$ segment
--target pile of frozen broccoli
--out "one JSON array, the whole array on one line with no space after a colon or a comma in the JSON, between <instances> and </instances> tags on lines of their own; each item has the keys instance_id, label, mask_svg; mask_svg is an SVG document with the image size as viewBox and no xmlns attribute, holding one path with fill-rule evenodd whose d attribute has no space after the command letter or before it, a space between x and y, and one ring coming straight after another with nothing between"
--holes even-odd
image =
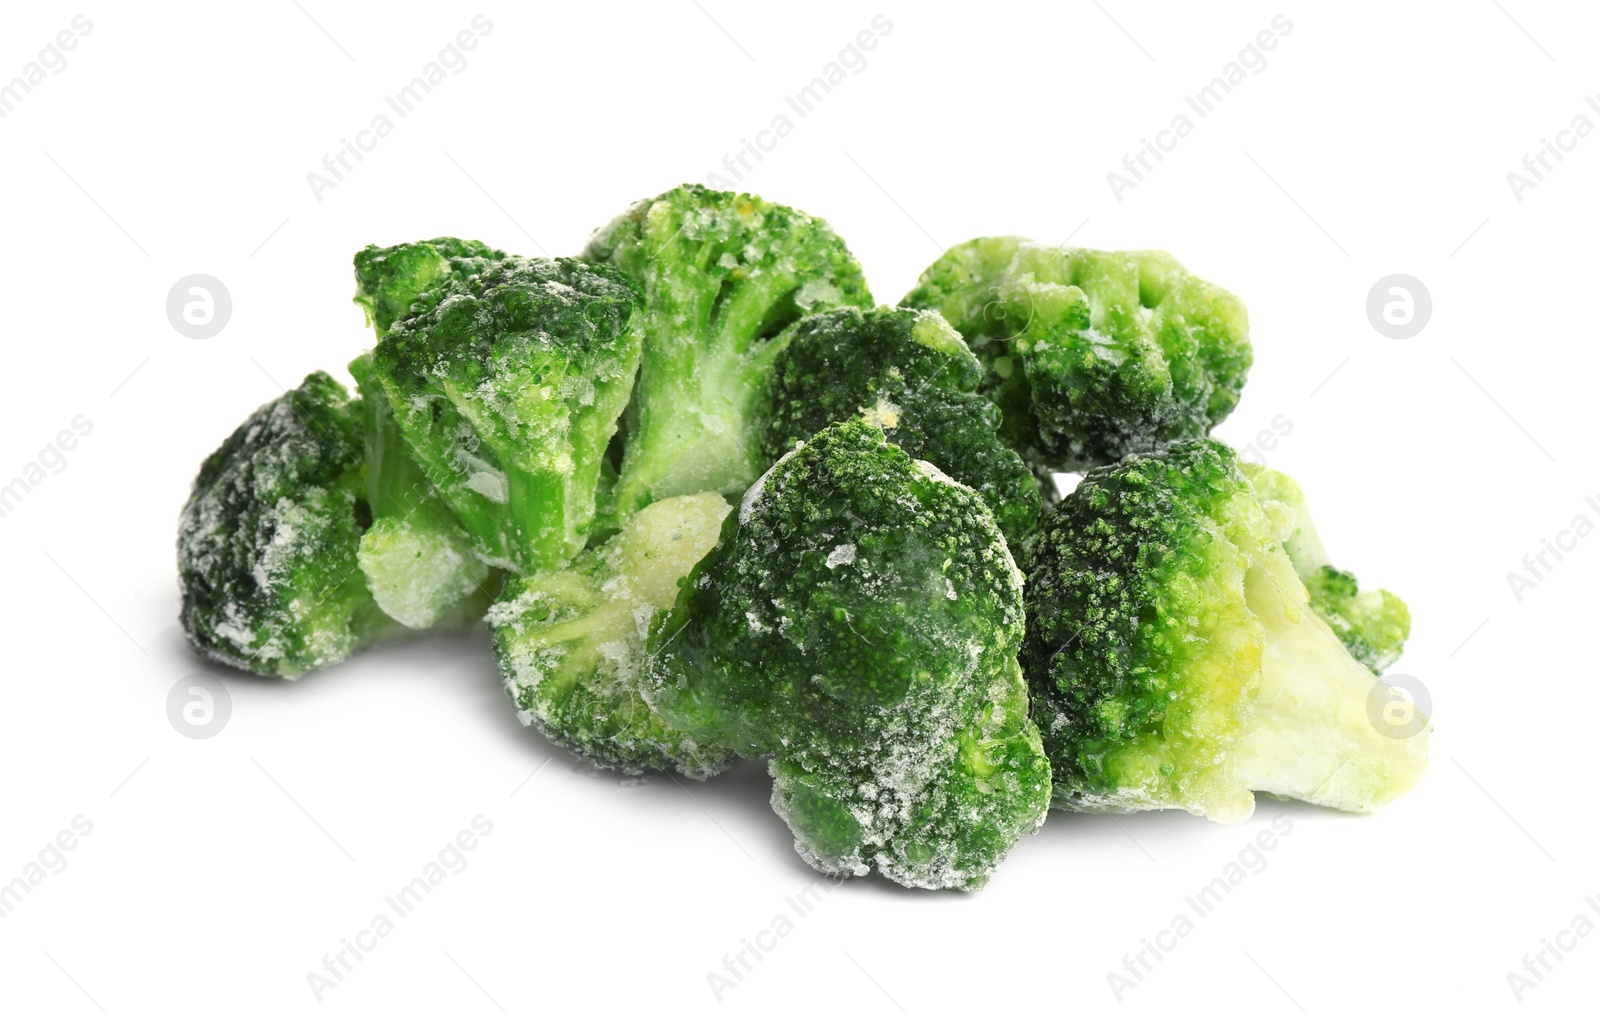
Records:
<instances>
[{"instance_id":1,"label":"pile of frozen broccoli","mask_svg":"<svg viewBox=\"0 0 1600 1015\"><path fill-rule=\"evenodd\" d=\"M1050 808L1112 812L1175 807L1225 822L1248 818L1256 792L1365 812L1409 790L1425 768L1427 735L1391 736L1369 717L1379 673L1399 656L1411 623L1404 603L1330 565L1294 480L1248 463L1209 433L1237 404L1252 358L1244 305L1160 251L1106 252L987 237L948 250L898 306L875 306L858 261L822 219L751 196L687 185L629 207L573 258L527 258L449 237L359 252L356 290L377 344L350 365L356 395L322 372L255 412L203 463L179 526L182 623L196 651L242 670L293 679L387 638L487 622L506 688L522 722L598 767L712 777L738 757L769 761L774 802L807 862L832 875L880 874L912 887L977 889ZM1060 497L1061 472L1086 474Z\"/></svg>"}]
</instances>

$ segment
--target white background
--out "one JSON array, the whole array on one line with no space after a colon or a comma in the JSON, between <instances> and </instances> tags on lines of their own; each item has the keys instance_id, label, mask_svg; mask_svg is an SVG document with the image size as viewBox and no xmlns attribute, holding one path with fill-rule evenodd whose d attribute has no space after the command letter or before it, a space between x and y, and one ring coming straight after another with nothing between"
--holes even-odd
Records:
<instances>
[{"instance_id":1,"label":"white background","mask_svg":"<svg viewBox=\"0 0 1600 1015\"><path fill-rule=\"evenodd\" d=\"M1594 609L1600 539L1587 538L1518 602L1506 579L1596 499L1594 244L1600 137L1587 138L1518 202L1505 175L1581 112L1599 82L1596 12L1550 3L1137 6L1124 0L1018 5L736 5L730 1L485 6L273 0L259 4L9 5L0 34L0 81L21 70L81 9L94 29L0 124L0 288L5 292L0 483L17 474L79 413L94 429L0 526L5 660L0 705L0 880L10 880L80 813L94 829L0 925L0 1010L61 1012L698 1010L759 1011L1127 1010L1493 1010L1518 1006L1506 976L1600 894L1593 830ZM754 765L702 786L593 774L517 725L481 633L383 648L295 685L227 674L233 719L213 740L181 738L165 717L169 687L206 666L188 652L176 621L174 525L196 465L251 410L317 367L336 372L370 342L352 295L350 256L361 246L453 233L525 253L571 253L626 203L704 175L781 112L796 125L742 185L827 218L858 253L879 300L896 301L946 244L1003 232L1102 248L1163 247L1249 305L1257 362L1241 405L1219 434L1243 445L1281 413L1293 431L1265 456L1303 481L1336 561L1410 601L1416 633L1399 668L1430 688L1436 722L1431 773L1412 796L1367 819L1266 802L1243 828L1172 814L1108 818L1054 814L975 897L906 890L870 878L834 890L719 1003L706 977L811 881ZM319 203L305 178L482 11L494 27L454 74ZM494 830L423 904L318 1003L306 978L479 813ZM1293 824L1268 861L1118 1002L1106 979L1277 816ZM163 310L172 282L195 271L215 275L232 291L233 318L215 339L182 338ZM1367 322L1367 290L1394 271L1424 281L1433 318L1416 338L1390 341ZM1522 997L1525 1010L1570 1011L1599 988L1597 933ZM881 12L893 24L866 61L802 121L784 104ZM1282 12L1294 28L1205 120L1183 104ZM1195 127L1145 180L1115 199L1105 174L1183 111Z\"/></svg>"}]
</instances>

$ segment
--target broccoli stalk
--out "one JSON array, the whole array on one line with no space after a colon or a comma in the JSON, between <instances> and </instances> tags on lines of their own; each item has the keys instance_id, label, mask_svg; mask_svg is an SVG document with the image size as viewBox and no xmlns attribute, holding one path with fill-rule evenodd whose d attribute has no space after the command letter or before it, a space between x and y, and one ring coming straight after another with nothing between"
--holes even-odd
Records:
<instances>
[{"instance_id":1,"label":"broccoli stalk","mask_svg":"<svg viewBox=\"0 0 1600 1015\"><path fill-rule=\"evenodd\" d=\"M366 495L373 521L359 541L358 561L377 604L391 617L415 631L444 624L457 627L481 617L492 596L491 587L499 583L488 566L474 555L471 540L420 468L411 459L375 372L370 351L348 366L360 389L367 465Z\"/></svg>"},{"instance_id":2,"label":"broccoli stalk","mask_svg":"<svg viewBox=\"0 0 1600 1015\"><path fill-rule=\"evenodd\" d=\"M488 605L490 587L498 583L488 566L474 556L470 539L420 468L412 460L385 397L369 351L349 365L362 396L368 472L368 497L374 521L362 538L358 559L380 608L407 627L422 630L442 623L459 624L476 619ZM431 290L462 284L508 258L506 254L475 241L445 237L382 248L370 245L355 255L356 298L379 339Z\"/></svg>"},{"instance_id":3,"label":"broccoli stalk","mask_svg":"<svg viewBox=\"0 0 1600 1015\"><path fill-rule=\"evenodd\" d=\"M1330 627L1353 656L1375 674L1380 674L1400 657L1410 631L1411 618L1408 607L1399 597L1384 589L1362 591L1354 574L1332 566L1314 525L1301 487L1290 476L1257 463L1240 463L1262 501L1277 501L1293 512L1293 530L1283 544L1296 573L1307 588L1312 608Z\"/></svg>"},{"instance_id":4,"label":"broccoli stalk","mask_svg":"<svg viewBox=\"0 0 1600 1015\"><path fill-rule=\"evenodd\" d=\"M977 239L951 249L927 271L902 305L939 309L967 339L994 375L985 387L1008 417L1002 431L1031 462L1070 472L1114 462L1131 452L1152 450L1175 439L1207 435L1236 405L1252 360L1245 308L1233 295L1188 273L1170 255L1160 251L1111 252L1055 247L1010 237Z\"/></svg>"},{"instance_id":5,"label":"broccoli stalk","mask_svg":"<svg viewBox=\"0 0 1600 1015\"><path fill-rule=\"evenodd\" d=\"M321 372L310 374L300 386L257 410L203 463L179 522L178 559L182 596L181 623L192 646L206 657L256 673L293 679L308 671L334 664L361 647L400 630L375 604L357 562L357 547L369 515L363 483L363 446L360 409L333 378Z\"/></svg>"},{"instance_id":6,"label":"broccoli stalk","mask_svg":"<svg viewBox=\"0 0 1600 1015\"><path fill-rule=\"evenodd\" d=\"M916 459L926 460L982 496L1008 540L1020 540L1037 522L1041 506L1041 492L1030 469L996 434L1001 410L976 391L984 369L960 337L937 312L883 307L869 312L849 307L806 317L787 332L773 370L770 419L762 445L770 462L833 422L860 416L882 426L888 439Z\"/></svg>"},{"instance_id":7,"label":"broccoli stalk","mask_svg":"<svg viewBox=\"0 0 1600 1015\"><path fill-rule=\"evenodd\" d=\"M640 335L634 323L637 295L617 270L572 259L509 259L466 281L426 293L408 316L395 323L375 350L374 365L396 422L415 461L466 530L480 561L519 573L559 567L583 549L593 520L602 459L632 385L639 361Z\"/></svg>"},{"instance_id":8,"label":"broccoli stalk","mask_svg":"<svg viewBox=\"0 0 1600 1015\"><path fill-rule=\"evenodd\" d=\"M1349 811L1369 811L1409 790L1426 768L1427 734L1394 739L1379 730L1366 711L1376 680L1315 613L1282 543L1290 535L1291 519L1277 502L1262 503L1228 446L1206 439L1190 439L1090 472L1026 541L1028 631L1021 658L1033 696L1033 710L1054 768L1057 807L1112 811L1178 807L1222 821L1244 820L1253 811L1253 791L1263 791Z\"/></svg>"},{"instance_id":9,"label":"broccoli stalk","mask_svg":"<svg viewBox=\"0 0 1600 1015\"><path fill-rule=\"evenodd\" d=\"M1246 606L1262 625L1261 681L1255 696L1254 724L1233 752L1233 778L1253 790L1343 810L1367 812L1403 794L1421 777L1426 761L1426 736L1393 739L1376 727L1367 707L1376 682L1373 672L1349 653L1339 638L1308 605L1292 566L1285 554L1270 551L1246 576Z\"/></svg>"},{"instance_id":10,"label":"broccoli stalk","mask_svg":"<svg viewBox=\"0 0 1600 1015\"><path fill-rule=\"evenodd\" d=\"M668 728L640 697L639 688L645 664L645 640L652 616L672 606L680 580L716 542L728 505L719 494L707 493L658 500L632 517L623 530L597 549L586 550L565 569L511 579L488 615L505 684L522 722L595 764L636 774L647 769L672 769L702 780L727 766L728 753Z\"/></svg>"},{"instance_id":11,"label":"broccoli stalk","mask_svg":"<svg viewBox=\"0 0 1600 1015\"><path fill-rule=\"evenodd\" d=\"M846 305L868 307L872 303L858 263L827 224L804 213L750 196L687 185L638 203L594 235L583 257L620 268L636 279L644 294L644 350L637 388L628 410L625 444L613 497L618 522L655 499L706 491L737 497L762 471L761 434L767 382L783 328L807 313Z\"/></svg>"},{"instance_id":12,"label":"broccoli stalk","mask_svg":"<svg viewBox=\"0 0 1600 1015\"><path fill-rule=\"evenodd\" d=\"M858 418L826 428L759 478L724 525L721 539L686 578L670 616L652 632L645 696L668 724L702 741L754 758L771 756L774 807L791 826L799 853L819 871L862 876L874 868L897 883L932 888L979 889L1020 836L1039 827L1050 797L1049 765L1026 711L1027 694L1015 657L1022 637L1021 577L991 514L976 493L886 441L883 431Z\"/></svg>"}]
</instances>

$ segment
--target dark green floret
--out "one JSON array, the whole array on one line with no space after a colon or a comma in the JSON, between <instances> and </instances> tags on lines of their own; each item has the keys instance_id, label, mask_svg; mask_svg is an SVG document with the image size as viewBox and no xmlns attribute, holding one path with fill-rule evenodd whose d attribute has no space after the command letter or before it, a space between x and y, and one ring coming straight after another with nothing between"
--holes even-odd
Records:
<instances>
[{"instance_id":1,"label":"dark green floret","mask_svg":"<svg viewBox=\"0 0 1600 1015\"><path fill-rule=\"evenodd\" d=\"M368 322L381 339L395 322L404 317L423 294L453 282L462 283L507 259L507 254L476 241L442 237L431 240L400 244L388 247L367 246L354 257L357 293L354 301L365 309Z\"/></svg>"},{"instance_id":2,"label":"dark green floret","mask_svg":"<svg viewBox=\"0 0 1600 1015\"><path fill-rule=\"evenodd\" d=\"M512 258L466 281L428 292L411 315L396 323L376 348L374 364L396 421L412 456L471 537L475 553L483 562L520 573L559 567L583 549L593 520L602 459L632 387L639 361L640 335L636 325L637 294L618 270L577 260Z\"/></svg>"},{"instance_id":3,"label":"dark green floret","mask_svg":"<svg viewBox=\"0 0 1600 1015\"><path fill-rule=\"evenodd\" d=\"M982 365L938 312L883 307L869 312L851 306L807 317L791 328L775 361L770 416L762 447L770 462L835 421L863 417L883 428L888 439L916 459L928 461L982 496L1008 540L1019 540L1036 524L1041 506L1040 490L1028 465L996 436L1001 411L976 390L983 375Z\"/></svg>"},{"instance_id":4,"label":"dark green floret","mask_svg":"<svg viewBox=\"0 0 1600 1015\"><path fill-rule=\"evenodd\" d=\"M771 756L774 808L790 823L801 856L824 873L862 875L873 869L900 883L922 887L980 888L1020 835L1038 828L1050 797L1049 774L1015 658L1023 633L1021 578L1000 532L978 494L887 442L881 430L857 418L826 428L763 475L725 523L719 544L691 571L666 622L653 632L646 696L670 726L748 757Z\"/></svg>"},{"instance_id":5,"label":"dark green floret","mask_svg":"<svg viewBox=\"0 0 1600 1015\"><path fill-rule=\"evenodd\" d=\"M1378 730L1367 711L1375 680L1313 610L1282 544L1293 524L1279 503L1260 500L1230 447L1208 439L1188 439L1089 473L1024 544L1028 632L1021 658L1032 693L1033 714L1054 767L1057 805L1071 809L1116 811L1179 807L1223 821L1243 820L1252 811L1254 790L1348 810L1367 811L1409 790L1425 768L1427 736L1393 740Z\"/></svg>"},{"instance_id":6,"label":"dark green floret","mask_svg":"<svg viewBox=\"0 0 1600 1015\"><path fill-rule=\"evenodd\" d=\"M761 443L768 380L782 330L805 314L841 306L872 306L860 267L843 242L822 219L748 195L686 185L639 203L594 234L583 257L620 268L638 281L644 295L644 350L637 388L629 408L613 503L619 521L656 499L706 491L737 497L763 470Z\"/></svg>"},{"instance_id":7,"label":"dark green floret","mask_svg":"<svg viewBox=\"0 0 1600 1015\"><path fill-rule=\"evenodd\" d=\"M257 410L203 463L179 522L178 559L182 596L181 621L189 641L200 654L232 666L265 675L292 678L340 660L375 639L397 629L374 604L356 560L358 542L369 517L364 495L364 465L360 410L336 381L321 372L309 375L301 386Z\"/></svg>"},{"instance_id":8,"label":"dark green floret","mask_svg":"<svg viewBox=\"0 0 1600 1015\"><path fill-rule=\"evenodd\" d=\"M1175 439L1207 435L1236 405L1252 360L1246 311L1235 296L1188 273L1170 255L1160 251L1113 252L1057 247L1008 237L974 240L951 249L927 271L903 304L940 310L965 337L992 374L985 387L1007 416L1003 432L1031 462L1071 472L1116 461L1131 452L1152 450Z\"/></svg>"}]
</instances>

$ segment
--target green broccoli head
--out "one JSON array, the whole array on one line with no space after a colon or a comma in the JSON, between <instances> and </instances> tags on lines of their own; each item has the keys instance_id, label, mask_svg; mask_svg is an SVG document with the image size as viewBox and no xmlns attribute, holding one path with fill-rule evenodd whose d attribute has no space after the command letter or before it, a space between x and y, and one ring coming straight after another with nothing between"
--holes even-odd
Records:
<instances>
[{"instance_id":1,"label":"green broccoli head","mask_svg":"<svg viewBox=\"0 0 1600 1015\"><path fill-rule=\"evenodd\" d=\"M1406 792L1425 769L1427 735L1392 740L1373 725L1367 708L1376 680L1308 606L1306 592L1282 546L1289 520L1275 502L1263 504L1226 445L1207 439L1186 439L1090 472L1025 543L1028 631L1021 659L1033 696L1033 711L1054 767L1057 804L1075 810L1131 810L1176 807L1224 821L1244 820L1253 810L1253 790L1352 811L1367 811Z\"/></svg>"},{"instance_id":2,"label":"green broccoli head","mask_svg":"<svg viewBox=\"0 0 1600 1015\"><path fill-rule=\"evenodd\" d=\"M1008 540L1019 540L1036 524L1041 507L1040 490L1028 465L997 437L1000 409L977 391L984 369L960 337L937 312L885 307L870 311L849 306L804 318L791 328L774 363L770 418L762 441L766 459L773 461L831 423L862 416L884 428L887 437L914 458L928 461L981 495Z\"/></svg>"},{"instance_id":3,"label":"green broccoli head","mask_svg":"<svg viewBox=\"0 0 1600 1015\"><path fill-rule=\"evenodd\" d=\"M1057 247L1009 238L975 240L952 249L929 269L904 304L941 310L968 339L996 377L987 387L1009 418L1002 433L1031 443L1017 446L1031 461L1072 472L1116 461L1128 453L1151 450L1175 439L1207 435L1236 405L1252 360L1245 308L1234 296L1189 274L1169 255L1160 251L1109 252Z\"/></svg>"},{"instance_id":4,"label":"green broccoli head","mask_svg":"<svg viewBox=\"0 0 1600 1015\"><path fill-rule=\"evenodd\" d=\"M1298 576L1307 588L1313 610L1327 623L1354 657L1378 675L1399 659L1410 632L1411 618L1407 605L1389 590L1361 590L1354 574L1332 567L1314 524L1303 492L1297 482L1284 473L1256 463L1240 463L1261 500L1280 502L1293 513L1293 529L1283 545Z\"/></svg>"},{"instance_id":5,"label":"green broccoli head","mask_svg":"<svg viewBox=\"0 0 1600 1015\"><path fill-rule=\"evenodd\" d=\"M395 419L413 458L470 535L475 553L484 563L522 573L558 567L583 549L595 511L595 497L603 457L631 390L640 355L636 293L616 269L572 259L513 259L461 283L433 290L379 342L373 361Z\"/></svg>"},{"instance_id":6,"label":"green broccoli head","mask_svg":"<svg viewBox=\"0 0 1600 1015\"><path fill-rule=\"evenodd\" d=\"M377 605L389 616L412 630L470 624L483 615L499 582L499 574L475 556L472 541L407 450L368 351L348 366L358 383L367 469L366 497L373 519L359 541L358 560Z\"/></svg>"},{"instance_id":7,"label":"green broccoli head","mask_svg":"<svg viewBox=\"0 0 1600 1015\"><path fill-rule=\"evenodd\" d=\"M388 247L368 246L354 256L357 291L354 301L365 310L367 321L381 338L427 292L453 282L463 283L508 258L505 253L476 241L442 237L431 240L400 244Z\"/></svg>"},{"instance_id":8,"label":"green broccoli head","mask_svg":"<svg viewBox=\"0 0 1600 1015\"><path fill-rule=\"evenodd\" d=\"M291 678L338 661L394 628L374 604L356 560L357 546L368 517L363 487L363 445L359 409L335 380L321 372L309 375L301 386L257 410L203 463L180 519L178 545L182 625L193 648L209 658L256 673Z\"/></svg>"},{"instance_id":9,"label":"green broccoli head","mask_svg":"<svg viewBox=\"0 0 1600 1015\"><path fill-rule=\"evenodd\" d=\"M730 753L667 727L639 695L645 662L645 641L652 616L671 607L680 581L716 542L729 505L719 494L707 493L664 499L644 508L616 535L597 549L587 550L564 569L511 579L488 615L505 684L523 722L596 765L636 773L649 769L670 769L701 780L726 768Z\"/></svg>"},{"instance_id":10,"label":"green broccoli head","mask_svg":"<svg viewBox=\"0 0 1600 1015\"><path fill-rule=\"evenodd\" d=\"M827 223L799 211L751 196L687 185L636 204L593 236L583 257L619 267L639 282L644 294L644 351L637 389L628 411L626 440L614 494L619 519L657 499L707 490L737 496L762 472L761 437L768 379L781 332L802 315L839 306L872 306L859 264Z\"/></svg>"},{"instance_id":11,"label":"green broccoli head","mask_svg":"<svg viewBox=\"0 0 1600 1015\"><path fill-rule=\"evenodd\" d=\"M1001 534L979 495L888 442L880 429L854 418L823 430L761 477L725 523L719 544L690 573L669 617L651 634L646 696L670 726L748 757L772 756L774 806L790 825L802 856L824 873L862 875L873 869L911 886L978 889L1018 838L1041 823L1050 797L1049 765L1026 711L1027 694L1015 658L1023 633L1021 579Z\"/></svg>"}]
</instances>

